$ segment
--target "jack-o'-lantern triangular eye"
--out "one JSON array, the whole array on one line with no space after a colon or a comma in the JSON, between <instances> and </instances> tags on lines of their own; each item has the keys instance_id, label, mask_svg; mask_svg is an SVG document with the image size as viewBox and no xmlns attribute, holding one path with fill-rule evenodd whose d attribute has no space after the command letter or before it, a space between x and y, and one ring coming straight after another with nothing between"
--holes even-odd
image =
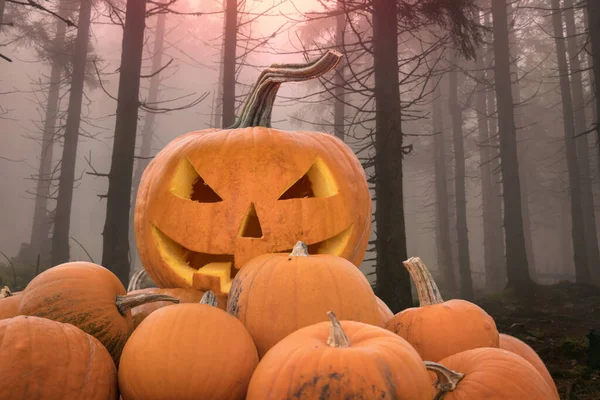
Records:
<instances>
[{"instance_id":1,"label":"jack-o'-lantern triangular eye","mask_svg":"<svg viewBox=\"0 0 600 400\"><path fill-rule=\"evenodd\" d=\"M330 197L338 193L338 189L332 173L325 163L318 157L306 173L284 192L279 198L279 200L284 200L298 198Z\"/></svg>"},{"instance_id":2,"label":"jack-o'-lantern triangular eye","mask_svg":"<svg viewBox=\"0 0 600 400\"><path fill-rule=\"evenodd\" d=\"M170 189L173 194L186 199L203 203L210 203L221 202L222 198L211 188L199 174L191 163L186 157L180 161L172 180Z\"/></svg>"}]
</instances>

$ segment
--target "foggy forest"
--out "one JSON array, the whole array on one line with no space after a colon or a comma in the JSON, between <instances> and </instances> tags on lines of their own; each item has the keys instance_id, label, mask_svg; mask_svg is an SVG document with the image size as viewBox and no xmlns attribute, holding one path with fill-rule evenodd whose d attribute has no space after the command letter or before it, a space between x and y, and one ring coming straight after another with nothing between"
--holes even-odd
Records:
<instances>
[{"instance_id":1,"label":"foggy forest","mask_svg":"<svg viewBox=\"0 0 600 400\"><path fill-rule=\"evenodd\" d=\"M343 348L361 340L347 322L371 324L373 337L390 333L413 346L424 383L441 391L436 400L470 392L471 399L600 399L600 123L600 1L585 0L0 0L0 289L0 353L21 360L6 336L29 316L69 324L83 335L96 336L109 362L102 390L85 386L53 388L9 381L35 366L12 361L0 367L0 397L18 398L27 384L55 399L167 399L166 389L151 382L154 353L141 346L161 346L168 336L144 334L172 328L188 303L200 303L197 326L208 318L206 303L233 315L252 345L249 351L224 315L209 316L224 332L198 328L203 335L229 335L235 343L227 353L248 362L219 365L214 374L241 376L241 381L210 389L185 383L180 389L176 378L194 380L188 371L209 368L186 358L179 371L163 378L175 399L202 398L234 385L237 391L212 399L284 399L304 382L280 359L300 359L291 347L306 345L321 323L330 346ZM132 329L102 336L80 320L93 294L108 297ZM362 377L346 378L316 383L296 398L348 398ZM489 393L469 382L469 372L495 358L513 366L515 376L490 376ZM413 389L376 389L389 398L432 399L431 392L423 393L415 369ZM516 362L503 353L469 354L471 366L455 355L498 347L521 356ZM276 268L294 256L309 258L286 276ZM489 342L480 331L482 324L496 336ZM304 367L305 374L318 376L320 366ZM508 338L517 338L521 350L510 349ZM134 294L156 297L149 300L126 300ZM61 379L55 369L39 379ZM371 319L367 305L386 317ZM448 340L449 353L432 343ZM438 381L430 383L427 369L436 373ZM280 369L281 383L268 375Z\"/></svg>"}]
</instances>

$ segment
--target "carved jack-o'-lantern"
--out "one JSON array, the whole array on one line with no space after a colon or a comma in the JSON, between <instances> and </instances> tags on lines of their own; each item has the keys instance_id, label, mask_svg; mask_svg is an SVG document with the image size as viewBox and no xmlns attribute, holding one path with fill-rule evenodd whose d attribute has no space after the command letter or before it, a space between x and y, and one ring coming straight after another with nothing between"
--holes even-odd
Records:
<instances>
[{"instance_id":1,"label":"carved jack-o'-lantern","mask_svg":"<svg viewBox=\"0 0 600 400\"><path fill-rule=\"evenodd\" d=\"M311 254L333 254L347 259L358 266L365 253L371 226L371 201L364 171L351 149L333 135L317 132L289 132L270 128L270 115L277 90L282 82L306 80L322 75L336 66L341 54L330 51L316 61L305 65L275 65L263 72L247 100L241 117L234 127L224 130L211 129L189 133L172 141L157 155L144 172L138 193L135 216L135 227L138 249L142 263L150 276L161 287L190 287L227 294L234 274L250 259L265 253L289 253L299 238L307 244Z\"/></svg>"}]
</instances>

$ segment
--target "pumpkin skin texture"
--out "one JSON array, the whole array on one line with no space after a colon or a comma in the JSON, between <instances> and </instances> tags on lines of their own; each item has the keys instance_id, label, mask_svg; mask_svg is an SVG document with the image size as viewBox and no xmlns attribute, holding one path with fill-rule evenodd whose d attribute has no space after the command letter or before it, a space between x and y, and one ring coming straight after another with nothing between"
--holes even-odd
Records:
<instances>
[{"instance_id":1,"label":"pumpkin skin texture","mask_svg":"<svg viewBox=\"0 0 600 400\"><path fill-rule=\"evenodd\" d=\"M175 288L166 289L152 288L147 288L128 292L129 295L155 293L167 295L179 299L180 303L199 303L203 296L204 292L189 289ZM158 302L147 303L134 308L131 310L134 327L135 328L149 315L160 308L174 304L168 301L156 301ZM226 310L226 299L222 297L218 298L218 308Z\"/></svg>"},{"instance_id":2,"label":"pumpkin skin texture","mask_svg":"<svg viewBox=\"0 0 600 400\"><path fill-rule=\"evenodd\" d=\"M269 124L245 122L242 114L240 125L230 129L191 132L170 143L150 162L141 179L135 210L135 228L138 250L142 263L153 281L160 287L194 288L201 291L211 290L218 294L229 292L232 279L240 268L256 256L272 253L289 253L298 239L308 243L311 253L330 254L342 257L359 267L365 254L371 227L371 201L365 173L358 159L350 148L335 136L325 133L271 129ZM254 104L255 97L251 94L247 108L254 109L258 115L270 115L272 102ZM293 79L293 66L286 69L269 68L271 74L281 78L280 82ZM257 97L275 85L267 82L256 90ZM329 71L329 67L306 78L313 78ZM331 60L332 51L323 57Z\"/></svg>"},{"instance_id":3,"label":"pumpkin skin texture","mask_svg":"<svg viewBox=\"0 0 600 400\"><path fill-rule=\"evenodd\" d=\"M308 255L305 245L300 241L290 255L274 254L258 256L242 268L234 280L228 301L228 312L238 318L244 325L254 340L261 358L272 347L286 336L303 327L327 320L326 312L331 309L342 319L356 321L381 326L381 318L375 296L369 283L365 277L353 264L342 258L329 255Z\"/></svg>"},{"instance_id":4,"label":"pumpkin skin texture","mask_svg":"<svg viewBox=\"0 0 600 400\"><path fill-rule=\"evenodd\" d=\"M7 399L67 400L75 399L98 400L115 400L119 397L117 383L117 371L109 353L99 341L72 325L36 317L19 316L0 321L0 352L2 359L0 366L0 376L2 380L0 387L0 398Z\"/></svg>"},{"instance_id":5,"label":"pumpkin skin texture","mask_svg":"<svg viewBox=\"0 0 600 400\"><path fill-rule=\"evenodd\" d=\"M130 304L126 291L119 279L109 270L99 265L86 262L70 262L50 268L35 277L27 286L23 292L19 308L19 314L24 315L36 316L74 325L98 339L107 349L117 365L124 344L133 330L133 324L130 307L144 303ZM143 294L150 300L168 300L168 296L153 294Z\"/></svg>"},{"instance_id":6,"label":"pumpkin skin texture","mask_svg":"<svg viewBox=\"0 0 600 400\"><path fill-rule=\"evenodd\" d=\"M536 369L555 393L557 399L559 396L555 383L544 363L538 355L529 345L515 337L505 334L499 334L499 348L512 352L522 357L535 367Z\"/></svg>"},{"instance_id":7,"label":"pumpkin skin texture","mask_svg":"<svg viewBox=\"0 0 600 400\"><path fill-rule=\"evenodd\" d=\"M382 320L382 327L385 327L386 323L392 318L394 317L394 314L383 300L376 296L376 299L378 307Z\"/></svg>"},{"instance_id":8,"label":"pumpkin skin texture","mask_svg":"<svg viewBox=\"0 0 600 400\"><path fill-rule=\"evenodd\" d=\"M537 400L559 400L559 398L548 385L544 379L536 369L522 357L511 352L497 348L477 348L458 353L443 359L438 363L451 370L465 375L458 383L454 391L444 393L443 400L472 400L476 399L497 400L514 400L518 399Z\"/></svg>"},{"instance_id":9,"label":"pumpkin skin texture","mask_svg":"<svg viewBox=\"0 0 600 400\"><path fill-rule=\"evenodd\" d=\"M382 328L352 321L338 321L333 314L331 322L323 322L303 328L291 334L272 348L260 362L250 382L247 400L328 399L332 400L359 399L432 400L431 382L422 360L413 348L403 339Z\"/></svg>"},{"instance_id":10,"label":"pumpkin skin texture","mask_svg":"<svg viewBox=\"0 0 600 400\"><path fill-rule=\"evenodd\" d=\"M421 306L405 309L386 322L386 328L404 338L414 347L424 360L436 362L450 355L474 348L499 346L499 335L495 322L491 316L478 306L470 302L458 299L443 302L436 284L428 270L419 258L412 258L404 262L417 288Z\"/></svg>"},{"instance_id":11,"label":"pumpkin skin texture","mask_svg":"<svg viewBox=\"0 0 600 400\"><path fill-rule=\"evenodd\" d=\"M125 346L119 368L119 386L124 400L155 400L174 399L233 400L244 399L251 376L258 362L258 357L255 346L250 336L241 323L226 312L208 304L195 304L187 303L162 308L149 315L134 332Z\"/></svg>"},{"instance_id":12,"label":"pumpkin skin texture","mask_svg":"<svg viewBox=\"0 0 600 400\"><path fill-rule=\"evenodd\" d=\"M20 296L22 292L11 292L9 288L5 287L0 290L0 320L14 317L18 315L18 311L21 298Z\"/></svg>"}]
</instances>

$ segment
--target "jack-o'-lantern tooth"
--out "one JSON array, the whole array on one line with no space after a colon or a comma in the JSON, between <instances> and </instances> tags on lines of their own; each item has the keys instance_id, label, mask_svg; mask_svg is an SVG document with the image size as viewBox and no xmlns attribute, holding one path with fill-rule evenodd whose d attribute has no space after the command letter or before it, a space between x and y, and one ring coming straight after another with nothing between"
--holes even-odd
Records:
<instances>
[{"instance_id":1,"label":"jack-o'-lantern tooth","mask_svg":"<svg viewBox=\"0 0 600 400\"><path fill-rule=\"evenodd\" d=\"M261 226L256 210L254 203L251 203L244 217L240 226L238 235L241 237L250 238L262 238L263 234Z\"/></svg>"},{"instance_id":2,"label":"jack-o'-lantern tooth","mask_svg":"<svg viewBox=\"0 0 600 400\"><path fill-rule=\"evenodd\" d=\"M329 197L338 193L338 188L331 172L323 160L317 158L306 173L284 192L279 198L279 200L285 200L299 198Z\"/></svg>"}]
</instances>

